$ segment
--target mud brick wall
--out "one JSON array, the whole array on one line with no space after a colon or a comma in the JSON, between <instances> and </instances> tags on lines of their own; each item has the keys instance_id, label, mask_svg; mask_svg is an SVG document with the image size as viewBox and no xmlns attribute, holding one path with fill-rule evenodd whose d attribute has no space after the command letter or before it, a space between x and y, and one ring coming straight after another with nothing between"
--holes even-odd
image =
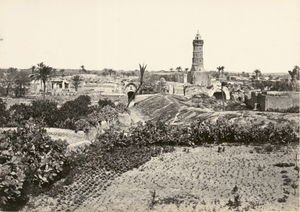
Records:
<instances>
[{"instance_id":1,"label":"mud brick wall","mask_svg":"<svg viewBox=\"0 0 300 212\"><path fill-rule=\"evenodd\" d=\"M245 104L250 107L253 108L255 107L255 103L260 103L261 98L261 94L257 92L251 92L251 98L248 97L250 96L245 95Z\"/></svg>"},{"instance_id":2,"label":"mud brick wall","mask_svg":"<svg viewBox=\"0 0 300 212\"><path fill-rule=\"evenodd\" d=\"M181 95L185 94L184 93L184 87L182 86L178 87L174 87L174 94Z\"/></svg>"},{"instance_id":3,"label":"mud brick wall","mask_svg":"<svg viewBox=\"0 0 300 212\"><path fill-rule=\"evenodd\" d=\"M299 92L294 92L292 93L287 93L283 95L271 95L265 94L261 95L261 99L260 104L262 112L272 108L273 109L287 109L292 107L299 106Z\"/></svg>"}]
</instances>

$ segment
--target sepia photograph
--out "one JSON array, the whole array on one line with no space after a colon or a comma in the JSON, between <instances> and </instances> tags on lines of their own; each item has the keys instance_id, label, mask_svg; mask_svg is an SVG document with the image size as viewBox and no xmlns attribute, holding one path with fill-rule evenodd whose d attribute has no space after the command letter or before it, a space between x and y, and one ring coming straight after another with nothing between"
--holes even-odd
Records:
<instances>
[{"instance_id":1,"label":"sepia photograph","mask_svg":"<svg viewBox=\"0 0 300 212\"><path fill-rule=\"evenodd\" d=\"M300 0L25 0L0 0L0 211L43 212L151 212L299 211L299 163L300 47Z\"/></svg>"}]
</instances>

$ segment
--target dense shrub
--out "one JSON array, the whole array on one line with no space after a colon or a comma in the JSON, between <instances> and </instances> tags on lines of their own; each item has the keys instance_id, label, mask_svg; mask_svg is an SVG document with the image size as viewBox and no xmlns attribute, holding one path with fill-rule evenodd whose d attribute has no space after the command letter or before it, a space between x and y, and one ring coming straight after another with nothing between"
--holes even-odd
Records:
<instances>
[{"instance_id":1,"label":"dense shrub","mask_svg":"<svg viewBox=\"0 0 300 212\"><path fill-rule=\"evenodd\" d=\"M9 115L7 110L6 109L6 103L4 102L2 98L0 98L0 127L1 127L5 126L8 121Z\"/></svg>"},{"instance_id":2,"label":"dense shrub","mask_svg":"<svg viewBox=\"0 0 300 212\"><path fill-rule=\"evenodd\" d=\"M114 108L109 105L107 105L102 108L98 107L95 107L92 113L88 114L88 115L83 117L75 122L75 131L82 130L85 132L89 132L89 131L91 127L96 127L101 126L101 122L104 121L108 122L108 124L109 124L118 118L118 113L124 113L125 109L124 111L123 108Z\"/></svg>"},{"instance_id":3,"label":"dense shrub","mask_svg":"<svg viewBox=\"0 0 300 212\"><path fill-rule=\"evenodd\" d=\"M30 105L27 105L23 103L19 104L15 104L10 107L8 113L9 111L9 121L8 126L16 127L23 123L24 121L29 120L33 113L32 108Z\"/></svg>"},{"instance_id":4,"label":"dense shrub","mask_svg":"<svg viewBox=\"0 0 300 212\"><path fill-rule=\"evenodd\" d=\"M54 127L55 122L57 122L61 116L61 115L59 112L57 107L58 103L53 101L47 100L36 100L31 102L32 118L37 119L41 119L47 126L48 127Z\"/></svg>"},{"instance_id":5,"label":"dense shrub","mask_svg":"<svg viewBox=\"0 0 300 212\"><path fill-rule=\"evenodd\" d=\"M30 105L27 105L23 103L19 104L15 104L10 107L9 112L10 115L9 126L22 126L22 123L29 120L31 118L36 121L39 122L44 123L44 126L50 127L54 127L55 123L59 120L60 116L59 111L58 113L57 103L53 101L47 100L33 100Z\"/></svg>"},{"instance_id":6,"label":"dense shrub","mask_svg":"<svg viewBox=\"0 0 300 212\"><path fill-rule=\"evenodd\" d=\"M62 105L62 107L58 110L59 116L59 120L54 124L58 127L61 128L65 128L75 130L76 128L76 124L75 124L80 118L85 116L89 114L93 111L89 106L91 103L91 98L86 95L82 95L80 96L74 100L70 101L68 101Z\"/></svg>"},{"instance_id":7,"label":"dense shrub","mask_svg":"<svg viewBox=\"0 0 300 212\"><path fill-rule=\"evenodd\" d=\"M291 107L286 109L276 109L270 108L266 110L269 112L274 112L289 113L299 113L299 106L293 106L295 107Z\"/></svg>"},{"instance_id":8,"label":"dense shrub","mask_svg":"<svg viewBox=\"0 0 300 212\"><path fill-rule=\"evenodd\" d=\"M32 101L30 105L22 104L24 103L12 105L8 111L5 109L5 104L1 99L0 106L1 113L0 118L0 122L2 126L17 127L21 127L26 121L30 120L33 122L38 123L45 127L55 127L76 130L84 128L88 130L87 123L91 126L96 126L102 122L100 121L114 121L118 117L118 113L129 113L128 108L124 104L120 103L116 106L111 100L99 100L99 106L90 106L91 102L91 98L86 95L82 95L72 101L69 101L63 104L59 110L57 102L46 100L38 100Z\"/></svg>"},{"instance_id":9,"label":"dense shrub","mask_svg":"<svg viewBox=\"0 0 300 212\"><path fill-rule=\"evenodd\" d=\"M35 191L34 187L45 187L62 177L63 169L68 166L65 154L68 143L64 140L53 140L48 136L43 128L27 124L25 128L18 128L16 132L11 130L2 132L0 139L0 167L1 171L0 178L0 184L1 208L5 210L16 210L18 205L17 202L24 202L30 191Z\"/></svg>"},{"instance_id":10,"label":"dense shrub","mask_svg":"<svg viewBox=\"0 0 300 212\"><path fill-rule=\"evenodd\" d=\"M62 105L62 106L59 110L60 115L62 120L66 120L67 118L72 119L80 119L81 116L84 116L90 113L90 109L89 106L91 103L91 99L90 97L86 95L82 95L72 101L68 101Z\"/></svg>"},{"instance_id":11,"label":"dense shrub","mask_svg":"<svg viewBox=\"0 0 300 212\"><path fill-rule=\"evenodd\" d=\"M114 101L113 103L111 100L107 99L101 99L98 101L98 105L101 109L102 108L108 105L112 107L115 107Z\"/></svg>"},{"instance_id":12,"label":"dense shrub","mask_svg":"<svg viewBox=\"0 0 300 212\"><path fill-rule=\"evenodd\" d=\"M101 143L101 148L109 150L116 147L124 147L132 145L140 146L161 145L188 145L188 146L208 144L230 143L249 144L261 144L265 143L276 144L287 144L291 142L298 142L298 139L293 129L289 125L287 126L278 128L274 124L270 123L265 128L258 125L246 126L241 126L236 124L232 124L227 121L221 120L214 123L198 122L194 123L187 127L173 126L167 124L163 121L160 120L156 122L149 121L144 124L139 123L137 127L131 128L129 133L127 134L116 132L111 129L106 131L106 133L99 135L96 142Z\"/></svg>"}]
</instances>

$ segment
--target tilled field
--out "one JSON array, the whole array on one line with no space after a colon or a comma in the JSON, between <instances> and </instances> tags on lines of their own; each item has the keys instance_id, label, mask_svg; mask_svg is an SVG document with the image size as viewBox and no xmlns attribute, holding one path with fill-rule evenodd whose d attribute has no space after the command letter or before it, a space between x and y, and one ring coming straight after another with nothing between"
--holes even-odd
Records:
<instances>
[{"instance_id":1,"label":"tilled field","mask_svg":"<svg viewBox=\"0 0 300 212\"><path fill-rule=\"evenodd\" d=\"M274 210L278 211L299 210L299 178L298 170L295 170L296 156L296 151L280 151L269 153L257 153L252 146L225 146L225 151L218 152L218 146L185 148L176 148L175 152L164 154L154 158L137 169L121 174L111 172L95 171L83 172L83 174L75 177L75 182L68 186L62 187L65 191L54 198L43 196L32 198L23 211L144 211L148 210L159 211L214 211L243 210Z\"/></svg>"}]
</instances>

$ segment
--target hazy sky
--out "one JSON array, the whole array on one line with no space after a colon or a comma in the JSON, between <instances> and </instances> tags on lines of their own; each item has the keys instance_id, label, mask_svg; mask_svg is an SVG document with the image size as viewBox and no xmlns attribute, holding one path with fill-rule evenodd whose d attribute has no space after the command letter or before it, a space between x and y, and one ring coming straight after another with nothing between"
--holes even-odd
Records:
<instances>
[{"instance_id":1,"label":"hazy sky","mask_svg":"<svg viewBox=\"0 0 300 212\"><path fill-rule=\"evenodd\" d=\"M225 71L234 72L251 72L255 69L260 69L262 73L271 72L286 72L296 65L300 65L300 0L151 0L23 0L0 0L0 55L0 68L14 67L19 68L27 68L41 62L56 68L79 68L82 64L89 70L101 70L105 68L112 68L118 70L133 70L139 68L138 63L144 63L148 65L148 70L168 70L180 66L184 68L191 68L192 58L192 42L198 29L204 41L204 69L209 70L215 70L217 66L225 66Z\"/></svg>"}]
</instances>

